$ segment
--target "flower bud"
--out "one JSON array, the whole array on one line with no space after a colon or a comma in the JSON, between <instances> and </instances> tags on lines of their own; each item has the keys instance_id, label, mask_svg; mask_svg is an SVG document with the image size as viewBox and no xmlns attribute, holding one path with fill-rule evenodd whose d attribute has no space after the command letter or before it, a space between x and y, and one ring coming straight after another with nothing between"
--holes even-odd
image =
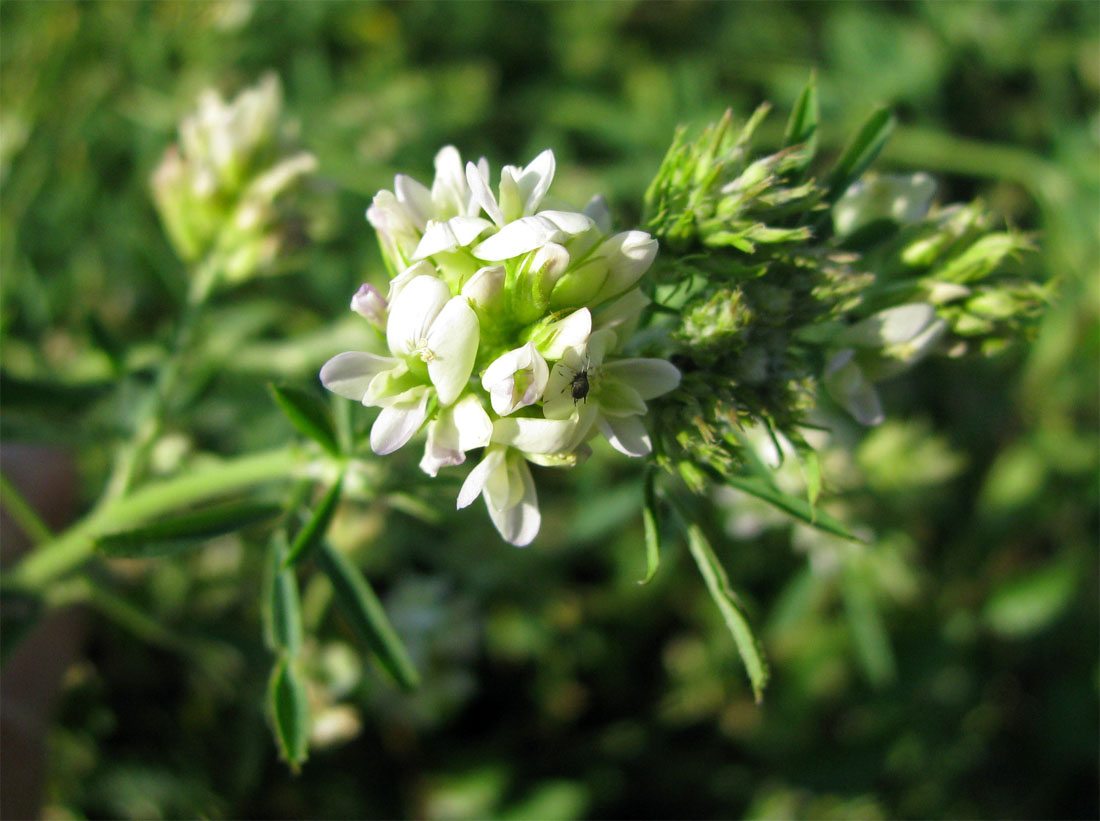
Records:
<instances>
[{"instance_id":1,"label":"flower bud","mask_svg":"<svg viewBox=\"0 0 1100 821\"><path fill-rule=\"evenodd\" d=\"M386 300L376 288L368 283L363 283L353 296L351 302L351 309L355 312L369 321L379 329L384 331L386 323L388 308L388 304Z\"/></svg>"}]
</instances>

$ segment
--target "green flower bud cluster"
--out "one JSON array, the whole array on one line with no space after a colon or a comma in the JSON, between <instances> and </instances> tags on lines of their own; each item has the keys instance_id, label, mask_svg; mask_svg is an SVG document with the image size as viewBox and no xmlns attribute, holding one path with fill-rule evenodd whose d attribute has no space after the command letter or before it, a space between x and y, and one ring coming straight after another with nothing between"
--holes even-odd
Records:
<instances>
[{"instance_id":1,"label":"green flower bud cluster","mask_svg":"<svg viewBox=\"0 0 1100 821\"><path fill-rule=\"evenodd\" d=\"M208 90L200 97L198 109L180 124L178 145L170 145L152 177L153 197L166 231L180 257L190 263L203 262L204 289L219 278L232 283L272 270L278 257L301 234L303 220L292 197L318 165L312 154L290 150L281 128L282 92L277 76L268 73L256 86L246 89L228 103L215 90Z\"/></svg>"},{"instance_id":2,"label":"green flower bud cluster","mask_svg":"<svg viewBox=\"0 0 1100 821\"><path fill-rule=\"evenodd\" d=\"M646 197L645 228L678 256L659 256L648 289L662 320L668 355L683 373L681 388L653 403L657 430L654 447L656 458L700 489L703 475L728 474L746 457L735 431L760 423L798 444L808 415L825 394L862 424L878 425L885 417L874 383L899 374L930 354L990 353L1025 332L1040 310L1046 289L1008 272L1014 257L1031 246L1019 232L992 230L993 218L983 204L936 206L934 182L927 174L900 176L864 174L893 124L881 111L870 119L831 169L815 178L811 166L816 150L816 94L811 84L800 99L779 151L759 158L750 142L768 107L761 107L738 132L729 113L692 141L679 131Z\"/></svg>"}]
</instances>

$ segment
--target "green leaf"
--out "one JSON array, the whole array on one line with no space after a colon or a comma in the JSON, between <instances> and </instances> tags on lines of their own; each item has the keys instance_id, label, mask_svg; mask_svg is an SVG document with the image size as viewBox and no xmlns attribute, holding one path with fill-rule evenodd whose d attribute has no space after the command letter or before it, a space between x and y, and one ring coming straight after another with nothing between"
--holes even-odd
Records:
<instances>
[{"instance_id":1,"label":"green leaf","mask_svg":"<svg viewBox=\"0 0 1100 821\"><path fill-rule=\"evenodd\" d=\"M820 495L822 484L822 475L820 459L816 451L808 447L802 452L802 467L807 486L807 496L810 505L813 509Z\"/></svg>"},{"instance_id":2,"label":"green leaf","mask_svg":"<svg viewBox=\"0 0 1100 821\"><path fill-rule=\"evenodd\" d=\"M791 179L801 179L816 153L819 121L819 107L815 75L811 73L811 77L799 96L789 118L784 137L783 148L802 145L800 162L789 173Z\"/></svg>"},{"instance_id":3,"label":"green leaf","mask_svg":"<svg viewBox=\"0 0 1100 821\"><path fill-rule=\"evenodd\" d=\"M876 603L869 570L860 558L847 562L844 569L842 581L842 593L845 609L857 655L871 683L879 687L891 681L896 677L896 666L886 627Z\"/></svg>"},{"instance_id":4,"label":"green leaf","mask_svg":"<svg viewBox=\"0 0 1100 821\"><path fill-rule=\"evenodd\" d=\"M269 383L268 387L274 400L294 427L302 434L321 445L330 455L339 456L340 450L336 432L327 406L313 393L298 387L284 386Z\"/></svg>"},{"instance_id":5,"label":"green leaf","mask_svg":"<svg viewBox=\"0 0 1100 821\"><path fill-rule=\"evenodd\" d=\"M341 476L326 493L317 506L308 522L297 534L284 561L284 566L296 565L315 552L323 539L333 516L341 494L343 477Z\"/></svg>"},{"instance_id":6,"label":"green leaf","mask_svg":"<svg viewBox=\"0 0 1100 821\"><path fill-rule=\"evenodd\" d=\"M381 604L366 578L341 554L326 543L321 549L318 558L320 566L333 584L337 600L356 633L375 654L392 677L406 690L412 690L419 686L420 678L403 644L390 623Z\"/></svg>"},{"instance_id":7,"label":"green leaf","mask_svg":"<svg viewBox=\"0 0 1100 821\"><path fill-rule=\"evenodd\" d=\"M1069 605L1078 587L1080 575L1080 567L1074 555L1067 550L1064 555L1040 569L1010 579L995 589L986 602L982 615L992 629L1005 636L1020 637L1037 633L1051 624Z\"/></svg>"},{"instance_id":8,"label":"green leaf","mask_svg":"<svg viewBox=\"0 0 1100 821\"><path fill-rule=\"evenodd\" d=\"M279 659L270 678L268 690L269 703L275 736L282 756L294 772L298 772L300 766L308 757L309 709L306 686L292 659L283 653Z\"/></svg>"},{"instance_id":9,"label":"green leaf","mask_svg":"<svg viewBox=\"0 0 1100 821\"><path fill-rule=\"evenodd\" d=\"M844 192L867 168L879 154L896 125L896 121L889 109L884 107L876 110L865 122L850 142L826 179L828 190L826 198L829 202L835 202Z\"/></svg>"},{"instance_id":10,"label":"green leaf","mask_svg":"<svg viewBox=\"0 0 1100 821\"><path fill-rule=\"evenodd\" d=\"M656 501L655 482L656 472L650 469L645 476L644 488L643 522L644 526L647 568L645 576L638 584L646 584L652 580L658 570L660 551L660 532Z\"/></svg>"},{"instance_id":11,"label":"green leaf","mask_svg":"<svg viewBox=\"0 0 1100 821\"><path fill-rule=\"evenodd\" d=\"M109 558L149 558L173 553L199 545L211 538L233 532L273 517L281 512L281 507L277 504L248 501L241 501L204 508L164 518L157 522L103 535L96 540L96 548Z\"/></svg>"},{"instance_id":12,"label":"green leaf","mask_svg":"<svg viewBox=\"0 0 1100 821\"><path fill-rule=\"evenodd\" d=\"M824 531L855 541L862 541L843 523L831 516L815 508L804 499L786 493L760 478L731 475L719 480L772 505L797 519Z\"/></svg>"},{"instance_id":13,"label":"green leaf","mask_svg":"<svg viewBox=\"0 0 1100 821\"><path fill-rule=\"evenodd\" d=\"M761 704L763 692L768 676L766 663L746 618L737 599L730 586L727 574L715 555L700 527L693 523L686 523L686 532L690 551L703 577L709 592L733 637L749 677L756 702Z\"/></svg>"},{"instance_id":14,"label":"green leaf","mask_svg":"<svg viewBox=\"0 0 1100 821\"><path fill-rule=\"evenodd\" d=\"M299 595L296 576L293 571L282 566L288 551L285 533L281 529L273 535L269 549L270 558L266 565L263 616L265 643L274 651L284 650L291 654L296 654L302 645L302 626Z\"/></svg>"}]
</instances>

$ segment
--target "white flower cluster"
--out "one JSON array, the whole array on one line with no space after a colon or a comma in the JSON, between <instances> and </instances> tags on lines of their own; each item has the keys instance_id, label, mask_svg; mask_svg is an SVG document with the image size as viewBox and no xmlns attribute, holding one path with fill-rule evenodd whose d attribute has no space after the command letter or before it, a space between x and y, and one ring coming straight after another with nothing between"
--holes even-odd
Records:
<instances>
[{"instance_id":1,"label":"white flower cluster","mask_svg":"<svg viewBox=\"0 0 1100 821\"><path fill-rule=\"evenodd\" d=\"M655 258L658 242L641 230L610 234L608 208L598 196L581 212L548 202L546 196L556 168L553 153L547 149L524 168L503 167L496 197L490 187L488 162L463 164L457 149L447 146L435 158L436 176L430 189L403 174L396 177L393 191L378 192L366 216L376 229L392 276L387 296L366 284L352 298L351 308L384 332L389 355L345 351L328 361L321 370L321 382L335 393L382 409L370 432L371 448L383 455L403 447L426 424L427 440L420 466L428 475L464 462L468 451L484 447L480 463L470 472L457 497L461 509L483 495L491 518L504 540L521 547L535 539L541 522L529 461L544 466L573 466L588 454L587 440L601 432L616 449L630 456L646 456L653 447L641 419L647 401L679 386L680 372L666 360L616 357L634 330L648 300L635 285Z\"/></svg>"}]
</instances>

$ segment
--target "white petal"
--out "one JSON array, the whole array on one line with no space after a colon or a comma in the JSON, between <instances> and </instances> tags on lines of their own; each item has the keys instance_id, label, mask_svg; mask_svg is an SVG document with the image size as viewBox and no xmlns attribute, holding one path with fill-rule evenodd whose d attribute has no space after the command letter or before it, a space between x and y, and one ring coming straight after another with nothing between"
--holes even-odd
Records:
<instances>
[{"instance_id":1,"label":"white petal","mask_svg":"<svg viewBox=\"0 0 1100 821\"><path fill-rule=\"evenodd\" d=\"M440 403L445 406L454 402L466 387L472 372L479 340L479 323L476 315L465 297L458 296L450 299L441 310L426 335L426 341L430 356L427 363L429 377L436 388Z\"/></svg>"},{"instance_id":2,"label":"white petal","mask_svg":"<svg viewBox=\"0 0 1100 821\"><path fill-rule=\"evenodd\" d=\"M548 242L562 239L561 232L553 222L538 215L519 219L505 225L500 231L473 248L473 255L480 259L490 261L506 260L529 252Z\"/></svg>"},{"instance_id":3,"label":"white petal","mask_svg":"<svg viewBox=\"0 0 1100 821\"><path fill-rule=\"evenodd\" d=\"M519 479L521 483L522 496L518 503L503 511L497 510L486 498L489 515L503 539L511 544L520 547L530 544L537 535L541 525L541 518L538 506L536 490L530 471L524 463L520 462L519 471Z\"/></svg>"},{"instance_id":4,"label":"white petal","mask_svg":"<svg viewBox=\"0 0 1100 821\"><path fill-rule=\"evenodd\" d=\"M837 345L864 347L880 347L907 342L918 336L936 317L934 305L926 303L913 303L896 306L879 312L845 330L836 340Z\"/></svg>"},{"instance_id":5,"label":"white petal","mask_svg":"<svg viewBox=\"0 0 1100 821\"><path fill-rule=\"evenodd\" d=\"M475 304L484 307L492 303L503 288L506 277L506 270L504 266L488 266L478 269L462 287L461 294Z\"/></svg>"},{"instance_id":6,"label":"white petal","mask_svg":"<svg viewBox=\"0 0 1100 821\"><path fill-rule=\"evenodd\" d=\"M434 478L441 468L461 464L465 461L465 454L459 446L457 428L449 408L444 408L428 426L424 455L419 464L420 469Z\"/></svg>"},{"instance_id":7,"label":"white petal","mask_svg":"<svg viewBox=\"0 0 1100 821\"><path fill-rule=\"evenodd\" d=\"M410 282L418 276L436 276L436 269L429 261L420 261L413 264L396 275L390 282L386 299L390 306L394 303L401 290Z\"/></svg>"},{"instance_id":8,"label":"white petal","mask_svg":"<svg viewBox=\"0 0 1100 821\"><path fill-rule=\"evenodd\" d=\"M445 146L437 154L434 160L435 174L431 192L435 213L439 216L453 216L467 213L470 200L470 195L460 155L455 146Z\"/></svg>"},{"instance_id":9,"label":"white petal","mask_svg":"<svg viewBox=\"0 0 1100 821\"><path fill-rule=\"evenodd\" d=\"M638 319L641 312L651 301L639 288L634 288L606 305L600 307L594 316L593 329L617 329L621 327L631 327L631 323ZM630 336L630 332L623 332L624 338Z\"/></svg>"},{"instance_id":10,"label":"white petal","mask_svg":"<svg viewBox=\"0 0 1100 821\"><path fill-rule=\"evenodd\" d=\"M644 414L646 410L646 405L637 391L629 385L601 372L597 387L595 391L601 411L608 416L627 416Z\"/></svg>"},{"instance_id":11,"label":"white petal","mask_svg":"<svg viewBox=\"0 0 1100 821\"><path fill-rule=\"evenodd\" d=\"M523 204L523 214L528 215L534 214L550 186L554 177L556 164L554 155L552 150L548 149L538 155L523 171L516 181Z\"/></svg>"},{"instance_id":12,"label":"white petal","mask_svg":"<svg viewBox=\"0 0 1100 821\"><path fill-rule=\"evenodd\" d=\"M448 221L459 247L464 247L472 243L487 229L492 227L493 223L481 217L473 216L457 216Z\"/></svg>"},{"instance_id":13,"label":"white petal","mask_svg":"<svg viewBox=\"0 0 1100 821\"><path fill-rule=\"evenodd\" d=\"M396 356L408 355L426 339L429 328L451 296L448 286L441 280L433 276L416 276L404 286L392 303L387 324L387 342L392 353Z\"/></svg>"},{"instance_id":14,"label":"white petal","mask_svg":"<svg viewBox=\"0 0 1100 821\"><path fill-rule=\"evenodd\" d=\"M668 361L659 359L626 359L609 362L604 362L600 372L631 386L645 400L654 398L675 389L680 384L681 375L678 369Z\"/></svg>"},{"instance_id":15,"label":"white petal","mask_svg":"<svg viewBox=\"0 0 1100 821\"><path fill-rule=\"evenodd\" d=\"M412 259L421 260L429 256L451 250L458 246L458 241L449 223L429 221L426 230L413 251Z\"/></svg>"},{"instance_id":16,"label":"white petal","mask_svg":"<svg viewBox=\"0 0 1100 821\"><path fill-rule=\"evenodd\" d=\"M464 451L488 445L490 441L493 427L489 416L483 407L478 397L471 393L459 400L452 408L455 425L458 431L458 438L459 448Z\"/></svg>"},{"instance_id":17,"label":"white petal","mask_svg":"<svg viewBox=\"0 0 1100 821\"><path fill-rule=\"evenodd\" d=\"M551 454L565 451L573 441L577 430L578 421L576 415L568 419L546 419L515 417L508 417L497 420L493 425L492 442L509 445L520 451L538 454Z\"/></svg>"},{"instance_id":18,"label":"white petal","mask_svg":"<svg viewBox=\"0 0 1100 821\"><path fill-rule=\"evenodd\" d=\"M600 195L596 194L584 208L584 214L591 218L600 232L605 234L610 232L611 228L610 212L605 199Z\"/></svg>"},{"instance_id":19,"label":"white petal","mask_svg":"<svg viewBox=\"0 0 1100 821\"><path fill-rule=\"evenodd\" d=\"M481 461L468 475L459 492L456 504L456 509L462 509L470 505L484 490L491 475L503 466L506 448L502 447L490 447L486 451Z\"/></svg>"},{"instance_id":20,"label":"white petal","mask_svg":"<svg viewBox=\"0 0 1100 821\"><path fill-rule=\"evenodd\" d=\"M372 450L379 455L385 455L395 451L407 443L418 430L426 418L429 395L427 389L419 392L419 401L412 403L383 408L371 429L370 440Z\"/></svg>"},{"instance_id":21,"label":"white petal","mask_svg":"<svg viewBox=\"0 0 1100 821\"><path fill-rule=\"evenodd\" d=\"M523 346L503 354L491 363L482 376L482 385L490 393L492 405L497 414L504 416L518 409L535 403L542 397L549 375L548 365L532 343L528 342Z\"/></svg>"},{"instance_id":22,"label":"white petal","mask_svg":"<svg viewBox=\"0 0 1100 821\"><path fill-rule=\"evenodd\" d=\"M614 448L628 456L639 457L649 454L652 450L652 443L639 416L613 417L602 416L599 422L600 430Z\"/></svg>"},{"instance_id":23,"label":"white petal","mask_svg":"<svg viewBox=\"0 0 1100 821\"><path fill-rule=\"evenodd\" d=\"M426 187L414 179L406 175L398 174L395 178L395 187L394 192L398 201L405 206L407 212L418 229L423 231L427 220L434 212L430 192Z\"/></svg>"},{"instance_id":24,"label":"white petal","mask_svg":"<svg viewBox=\"0 0 1100 821\"><path fill-rule=\"evenodd\" d=\"M378 327L384 327L386 319L388 307L387 301L375 287L368 283L363 283L352 298L350 306L352 310Z\"/></svg>"},{"instance_id":25,"label":"white petal","mask_svg":"<svg viewBox=\"0 0 1100 821\"><path fill-rule=\"evenodd\" d=\"M628 231L614 236L605 241L596 251L596 255L606 257L608 268L608 277L593 301L597 303L615 296L632 287L651 265L656 255L658 248L658 241L643 231Z\"/></svg>"},{"instance_id":26,"label":"white petal","mask_svg":"<svg viewBox=\"0 0 1100 821\"><path fill-rule=\"evenodd\" d=\"M583 347L588 340L592 329L592 314L587 308L583 308L570 314L547 328L547 334L540 346L543 355L548 359L552 360L561 359L567 349L575 347Z\"/></svg>"},{"instance_id":27,"label":"white petal","mask_svg":"<svg viewBox=\"0 0 1100 821\"><path fill-rule=\"evenodd\" d=\"M466 176L473 199L498 226L503 226L505 221L500 208L489 187L487 176L482 175L481 169L472 163L466 163Z\"/></svg>"},{"instance_id":28,"label":"white petal","mask_svg":"<svg viewBox=\"0 0 1100 821\"><path fill-rule=\"evenodd\" d=\"M599 366L609 352L613 351L617 343L617 336L613 331L606 329L593 332L590 336L585 351L584 360L587 367Z\"/></svg>"},{"instance_id":29,"label":"white petal","mask_svg":"<svg viewBox=\"0 0 1100 821\"><path fill-rule=\"evenodd\" d=\"M833 356L826 368L825 384L829 394L857 420L862 424L872 426L880 424L884 419L881 403L873 386L865 377L859 365L853 358L855 352L851 349L846 349Z\"/></svg>"},{"instance_id":30,"label":"white petal","mask_svg":"<svg viewBox=\"0 0 1100 821\"><path fill-rule=\"evenodd\" d=\"M590 217L580 212L560 210L544 210L537 215L546 219L566 233L572 235L580 234L592 227L595 223Z\"/></svg>"},{"instance_id":31,"label":"white petal","mask_svg":"<svg viewBox=\"0 0 1100 821\"><path fill-rule=\"evenodd\" d=\"M338 395L357 401L363 400L372 379L379 373L395 366L396 361L387 357L382 357L363 352L343 352L327 361L320 371L320 379L325 387Z\"/></svg>"}]
</instances>

